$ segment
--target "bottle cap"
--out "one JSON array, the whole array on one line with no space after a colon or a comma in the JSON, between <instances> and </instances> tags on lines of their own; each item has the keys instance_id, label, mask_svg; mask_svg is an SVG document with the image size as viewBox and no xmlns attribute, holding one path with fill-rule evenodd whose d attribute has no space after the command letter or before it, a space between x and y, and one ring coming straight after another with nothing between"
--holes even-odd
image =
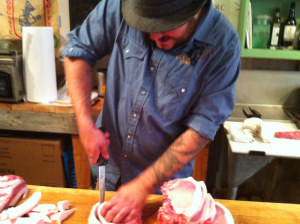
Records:
<instances>
[{"instance_id":1,"label":"bottle cap","mask_svg":"<svg viewBox=\"0 0 300 224\"><path fill-rule=\"evenodd\" d=\"M277 8L275 9L276 13L280 13L280 8Z\"/></svg>"}]
</instances>

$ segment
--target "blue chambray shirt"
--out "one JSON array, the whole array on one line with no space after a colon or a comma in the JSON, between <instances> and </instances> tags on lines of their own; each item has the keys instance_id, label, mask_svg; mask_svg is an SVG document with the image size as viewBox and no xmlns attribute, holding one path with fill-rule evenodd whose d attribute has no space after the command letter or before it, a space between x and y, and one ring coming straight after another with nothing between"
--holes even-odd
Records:
<instances>
[{"instance_id":1,"label":"blue chambray shirt","mask_svg":"<svg viewBox=\"0 0 300 224\"><path fill-rule=\"evenodd\" d=\"M106 190L113 190L120 175L122 184L133 179L149 166L189 127L195 130L202 136L213 140L219 127L230 115L234 106L234 97L235 85L240 69L240 45L239 36L229 21L212 6L212 2L208 0L207 9L201 16L195 34L184 44L168 51L157 48L147 35L128 26L122 17L120 0L102 0L80 27L72 31L68 36L69 42L64 51L65 56L84 59L93 67L96 61L106 55L111 54L106 80L107 81L104 105L98 119L97 124L104 127L109 131L111 143L109 147L110 159L106 169ZM171 178L184 178L190 176L193 170L194 160ZM160 188L155 192L160 194Z\"/></svg>"}]
</instances>

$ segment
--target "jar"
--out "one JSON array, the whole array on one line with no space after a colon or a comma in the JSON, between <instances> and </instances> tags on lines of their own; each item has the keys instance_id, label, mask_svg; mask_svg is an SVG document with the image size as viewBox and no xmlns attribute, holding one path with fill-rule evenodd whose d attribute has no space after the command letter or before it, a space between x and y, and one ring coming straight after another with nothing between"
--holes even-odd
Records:
<instances>
[{"instance_id":1,"label":"jar","mask_svg":"<svg viewBox=\"0 0 300 224\"><path fill-rule=\"evenodd\" d=\"M106 84L106 72L108 72L104 69L98 69L97 71L98 87L98 93L100 97L104 97L105 96Z\"/></svg>"},{"instance_id":2,"label":"jar","mask_svg":"<svg viewBox=\"0 0 300 224\"><path fill-rule=\"evenodd\" d=\"M271 25L272 21L270 16L266 15L256 15L253 21L252 41L252 44L253 48L268 48L270 36Z\"/></svg>"}]
</instances>

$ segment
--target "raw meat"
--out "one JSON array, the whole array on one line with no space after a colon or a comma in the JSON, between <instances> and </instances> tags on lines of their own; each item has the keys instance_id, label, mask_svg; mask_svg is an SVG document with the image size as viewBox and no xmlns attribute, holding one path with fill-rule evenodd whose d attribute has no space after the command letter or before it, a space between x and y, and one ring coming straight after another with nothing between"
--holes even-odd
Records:
<instances>
[{"instance_id":1,"label":"raw meat","mask_svg":"<svg viewBox=\"0 0 300 224\"><path fill-rule=\"evenodd\" d=\"M27 195L29 189L28 189L26 184L24 180L20 177L13 175L6 175L4 176L0 176L0 213L2 212L4 208L15 205L22 196L23 200Z\"/></svg>"},{"instance_id":2,"label":"raw meat","mask_svg":"<svg viewBox=\"0 0 300 224\"><path fill-rule=\"evenodd\" d=\"M41 192L35 192L29 199L20 205L14 208L10 208L8 211L8 218L11 219L15 219L22 216L30 211L37 205L41 198Z\"/></svg>"},{"instance_id":3,"label":"raw meat","mask_svg":"<svg viewBox=\"0 0 300 224\"><path fill-rule=\"evenodd\" d=\"M17 220L12 220L12 224L44 224L44 223L43 219L36 218L32 218L24 217L26 218L21 217L19 218L15 219Z\"/></svg>"},{"instance_id":4,"label":"raw meat","mask_svg":"<svg viewBox=\"0 0 300 224\"><path fill-rule=\"evenodd\" d=\"M59 211L68 210L69 208L69 203L70 205L69 201L65 200L66 201L61 201L56 204L59 206L57 206L59 210Z\"/></svg>"},{"instance_id":5,"label":"raw meat","mask_svg":"<svg viewBox=\"0 0 300 224\"><path fill-rule=\"evenodd\" d=\"M280 138L285 138L289 139L300 140L300 131L290 131L286 132L275 132L275 137Z\"/></svg>"},{"instance_id":6,"label":"raw meat","mask_svg":"<svg viewBox=\"0 0 300 224\"><path fill-rule=\"evenodd\" d=\"M0 224L44 224L44 221L41 219L35 218L31 218L25 217L27 218L20 217L22 218L18 218L14 220L12 220L8 219L0 222Z\"/></svg>"},{"instance_id":7,"label":"raw meat","mask_svg":"<svg viewBox=\"0 0 300 224\"><path fill-rule=\"evenodd\" d=\"M36 212L41 212L45 210L53 210L57 209L56 205L54 204L40 204L38 205L31 210L31 211Z\"/></svg>"},{"instance_id":8,"label":"raw meat","mask_svg":"<svg viewBox=\"0 0 300 224\"><path fill-rule=\"evenodd\" d=\"M220 224L233 224L234 222L229 210L219 203L216 203L211 196L207 191L205 184L201 181L197 182L191 177L188 178L172 180L164 184L161 189L163 194L165 197L163 204L159 209L158 214L158 219L160 223L165 224Z\"/></svg>"},{"instance_id":9,"label":"raw meat","mask_svg":"<svg viewBox=\"0 0 300 224\"><path fill-rule=\"evenodd\" d=\"M88 220L88 224L112 224L114 223L109 223L105 221L105 220L100 214L102 208L106 202L103 202L101 205L99 202L93 206L90 214ZM141 215L134 220L130 222L126 223L127 224L142 224Z\"/></svg>"},{"instance_id":10,"label":"raw meat","mask_svg":"<svg viewBox=\"0 0 300 224\"><path fill-rule=\"evenodd\" d=\"M68 210L64 210L55 214L50 217L51 219L52 220L57 221L58 224L62 224L60 223L67 218L75 212L76 208L75 208Z\"/></svg>"},{"instance_id":11,"label":"raw meat","mask_svg":"<svg viewBox=\"0 0 300 224\"><path fill-rule=\"evenodd\" d=\"M52 223L51 219L49 217L38 212L29 212L28 215L30 218L37 218L42 219L44 223Z\"/></svg>"},{"instance_id":12,"label":"raw meat","mask_svg":"<svg viewBox=\"0 0 300 224\"><path fill-rule=\"evenodd\" d=\"M229 224L234 223L234 220L230 212L225 206L218 202L216 202L216 207L217 213L215 218L212 223L215 224Z\"/></svg>"}]
</instances>

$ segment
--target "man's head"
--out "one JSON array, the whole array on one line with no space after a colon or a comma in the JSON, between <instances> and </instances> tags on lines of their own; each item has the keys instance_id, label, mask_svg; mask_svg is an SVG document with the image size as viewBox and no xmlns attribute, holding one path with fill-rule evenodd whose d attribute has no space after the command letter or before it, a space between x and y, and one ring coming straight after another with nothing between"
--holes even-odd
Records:
<instances>
[{"instance_id":1,"label":"man's head","mask_svg":"<svg viewBox=\"0 0 300 224\"><path fill-rule=\"evenodd\" d=\"M157 47L158 47L165 50L169 50L173 48L175 46L181 45L182 43L186 42L188 38L189 38L194 34L196 27L197 22L200 16L200 10L191 20L182 26L173 30L164 32L154 33L150 33L150 38L154 41L156 42Z\"/></svg>"},{"instance_id":2,"label":"man's head","mask_svg":"<svg viewBox=\"0 0 300 224\"><path fill-rule=\"evenodd\" d=\"M122 11L125 21L132 27L143 32L150 33L151 39L155 41L158 47L167 50L187 40L195 30L195 25L199 17L201 8L204 6L207 0L123 0L122 7Z\"/></svg>"}]
</instances>

